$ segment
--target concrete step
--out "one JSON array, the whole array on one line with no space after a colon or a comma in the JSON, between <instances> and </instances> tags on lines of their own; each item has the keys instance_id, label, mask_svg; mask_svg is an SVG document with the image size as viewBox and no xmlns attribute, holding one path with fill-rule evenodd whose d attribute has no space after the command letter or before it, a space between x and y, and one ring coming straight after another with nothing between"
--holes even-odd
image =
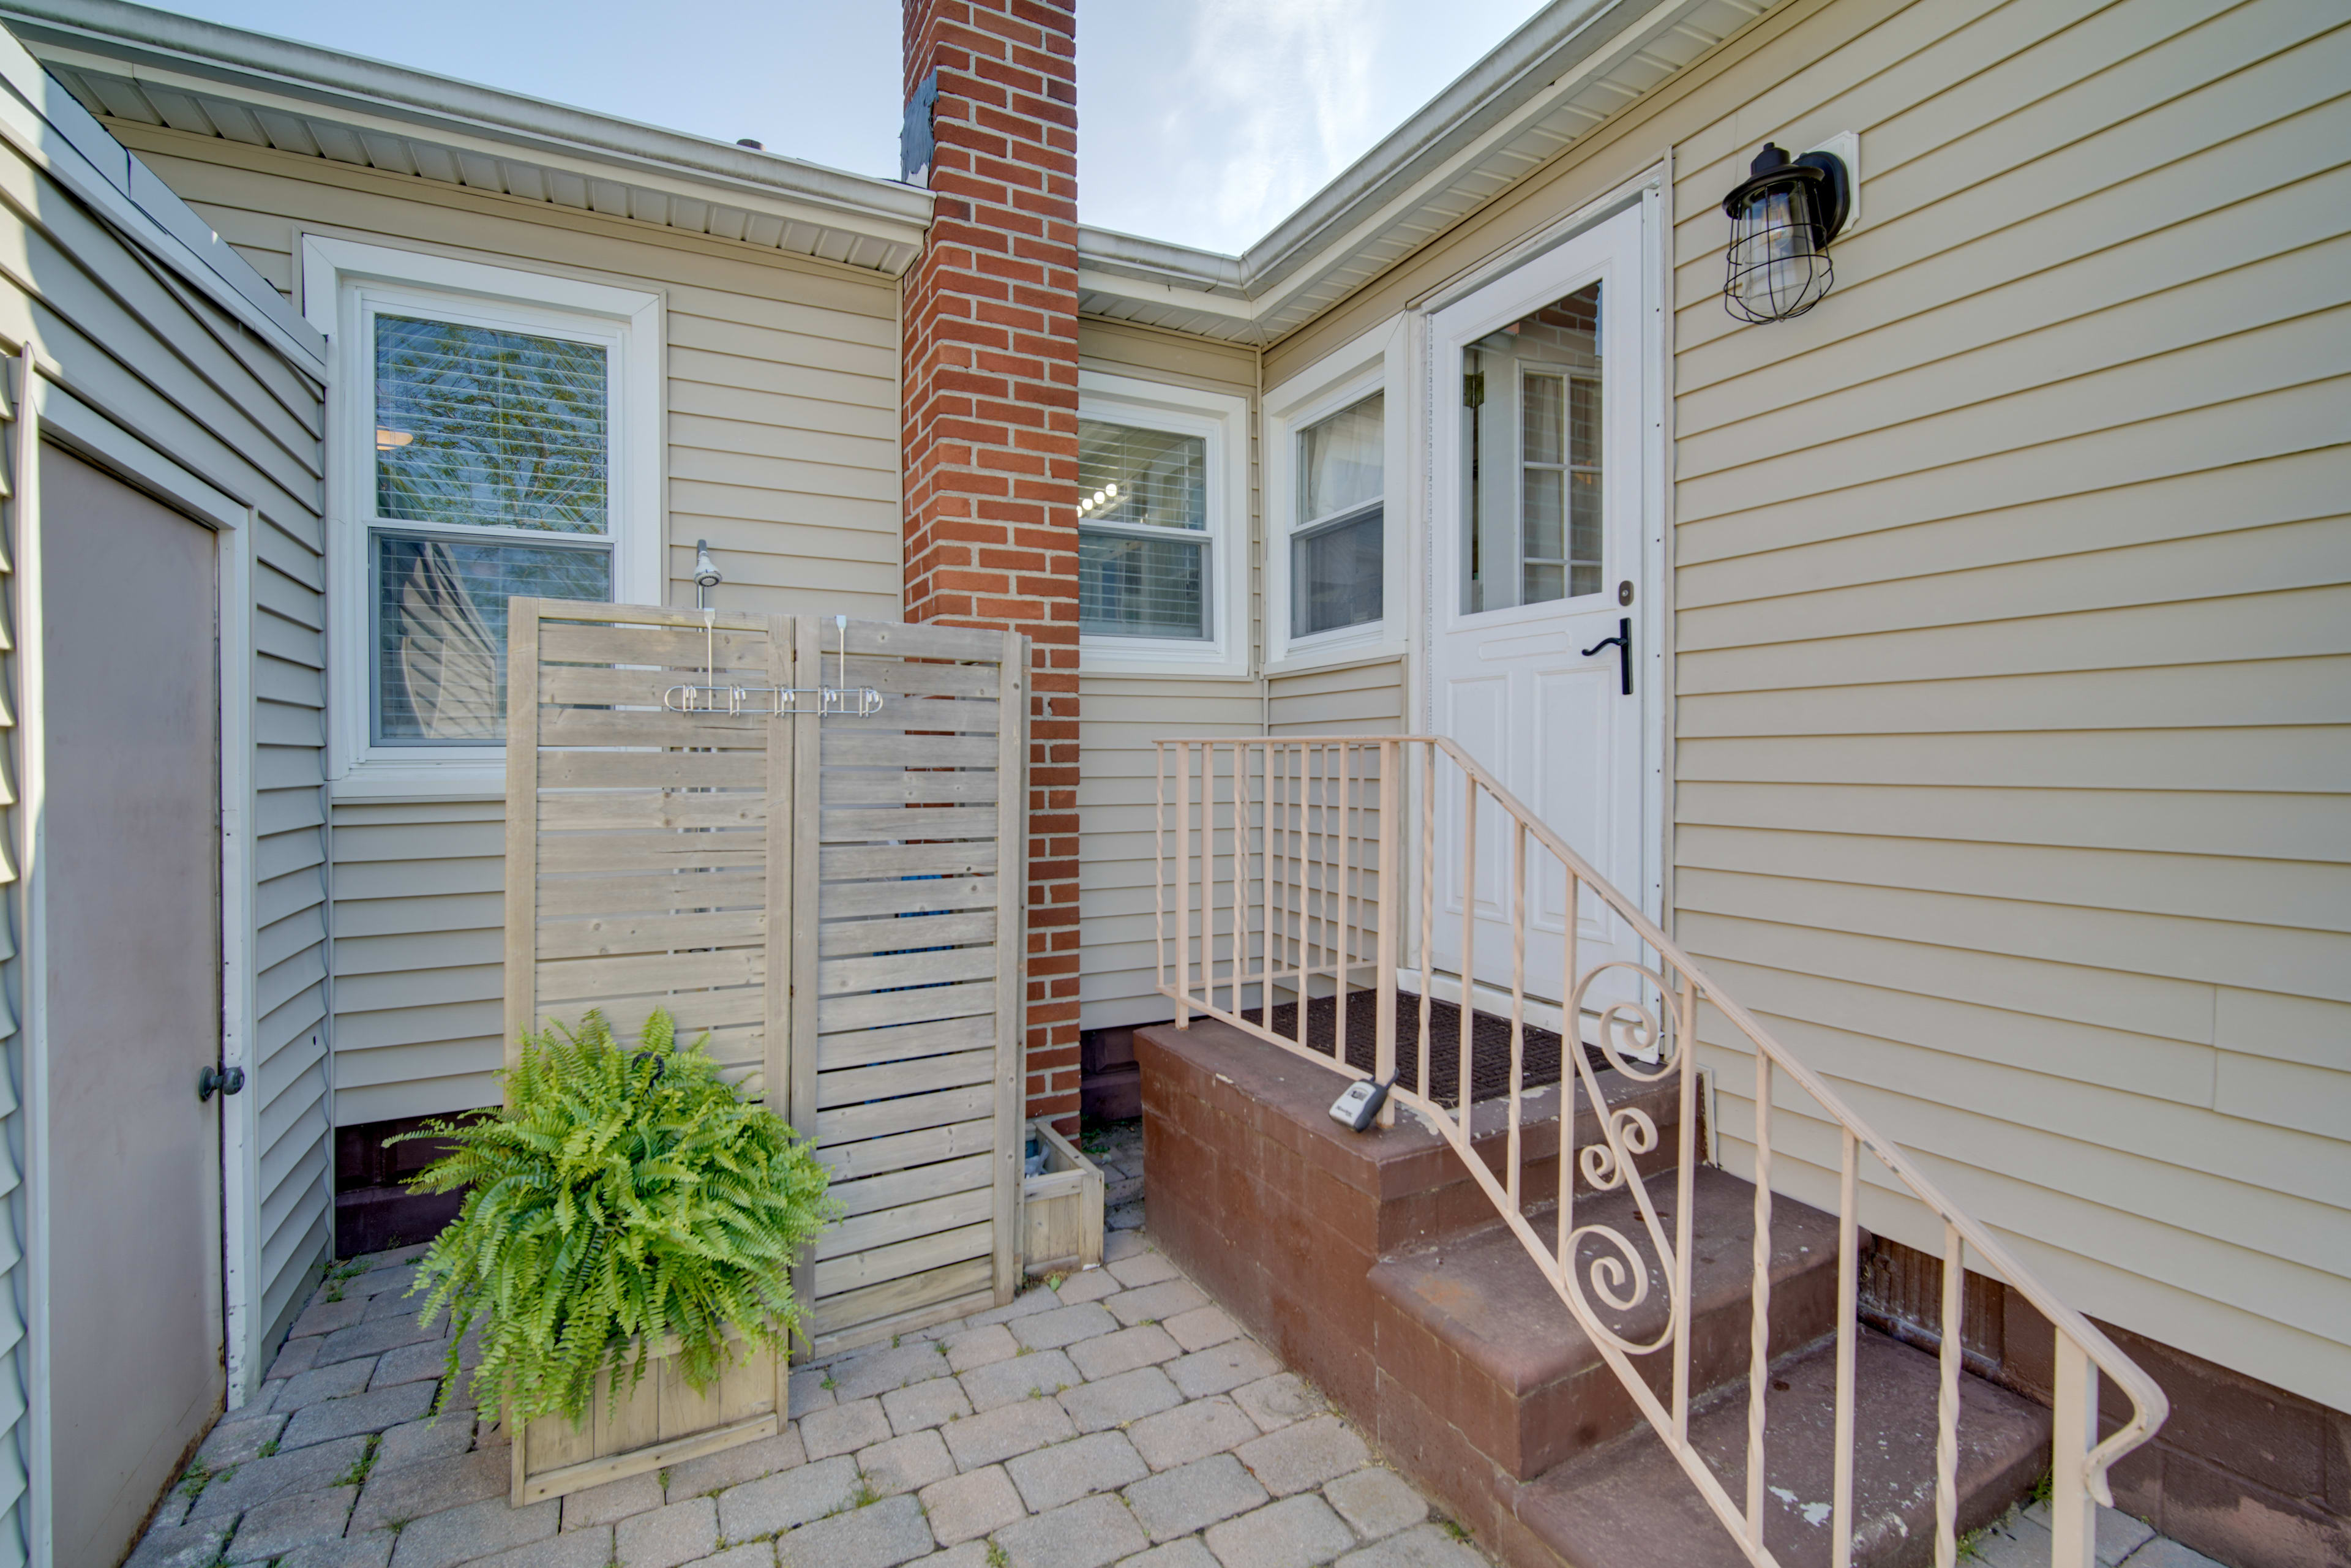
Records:
<instances>
[{"instance_id":1,"label":"concrete step","mask_svg":"<svg viewBox=\"0 0 2351 1568\"><path fill-rule=\"evenodd\" d=\"M1645 1424L1640 1431L1519 1489L1514 1510L1518 1524L1566 1568L1739 1568L1747 1561L1692 1482ZM1920 1568L1933 1560L1938 1364L1935 1356L1857 1327L1854 1563L1861 1568ZM1832 1343L1777 1362L1767 1402L1765 1544L1783 1568L1824 1568L1831 1563L1834 1356ZM1959 1534L1989 1523L2032 1489L2049 1465L2051 1420L2047 1410L1971 1375L1962 1378L1958 1474ZM1748 1397L1743 1382L1693 1416L1690 1438L1737 1507L1744 1509Z\"/></svg>"},{"instance_id":2,"label":"concrete step","mask_svg":"<svg viewBox=\"0 0 2351 1568\"><path fill-rule=\"evenodd\" d=\"M1433 1416L1503 1475L1527 1481L1646 1424L1632 1397L1510 1228L1497 1224L1384 1257L1371 1270L1384 1428L1392 1406L1406 1427ZM1710 1166L1695 1172L1691 1382L1694 1398L1745 1374L1748 1363L1753 1226L1751 1185ZM1784 1354L1829 1333L1834 1315L1836 1225L1833 1217L1783 1197L1774 1202L1771 1354ZM1621 1190L1579 1198L1573 1222L1609 1227L1631 1239L1648 1266L1649 1292L1632 1311L1604 1314L1603 1323L1635 1344L1656 1340L1668 1318L1667 1284L1630 1194ZM1660 1398L1670 1399L1669 1352L1633 1358ZM1649 1186L1667 1239L1672 1238L1677 1194L1662 1176ZM1588 1239L1579 1248L1587 1301L1606 1312L1589 1282L1591 1262L1604 1255L1602 1242ZM1556 1211L1547 1207L1530 1218L1539 1235L1551 1239Z\"/></svg>"}]
</instances>

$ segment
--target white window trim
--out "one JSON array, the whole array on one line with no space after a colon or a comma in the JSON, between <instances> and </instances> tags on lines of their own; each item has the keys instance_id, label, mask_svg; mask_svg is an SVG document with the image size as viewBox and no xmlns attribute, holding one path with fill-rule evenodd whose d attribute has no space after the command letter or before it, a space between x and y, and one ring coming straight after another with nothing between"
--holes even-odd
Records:
<instances>
[{"instance_id":1,"label":"white window trim","mask_svg":"<svg viewBox=\"0 0 2351 1568\"><path fill-rule=\"evenodd\" d=\"M1411 411L1406 405L1408 340L1401 317L1361 336L1266 392L1264 455L1267 675L1402 656L1407 652L1408 592L1401 567L1405 562ZM1383 616L1374 622L1301 637L1290 636L1292 538L1299 527L1297 442L1304 429L1377 392L1384 393L1383 563Z\"/></svg>"},{"instance_id":2,"label":"white window trim","mask_svg":"<svg viewBox=\"0 0 2351 1568\"><path fill-rule=\"evenodd\" d=\"M519 327L579 331L585 319L614 333L610 485L614 598L618 602L660 603L664 438L662 402L663 299L655 294L336 238L305 235L301 246L305 319L329 338L326 456L329 691L329 779L334 798L476 798L504 794L504 751L478 747L380 747L371 745L366 523L371 517L372 441L367 425L372 366L362 346L363 292L510 319Z\"/></svg>"},{"instance_id":3,"label":"white window trim","mask_svg":"<svg viewBox=\"0 0 2351 1568\"><path fill-rule=\"evenodd\" d=\"M1096 635L1081 637L1081 670L1084 674L1250 678L1249 655L1247 441L1248 401L1243 397L1089 371L1080 371L1081 417L1205 438L1208 479L1205 501L1210 635L1207 640Z\"/></svg>"}]
</instances>

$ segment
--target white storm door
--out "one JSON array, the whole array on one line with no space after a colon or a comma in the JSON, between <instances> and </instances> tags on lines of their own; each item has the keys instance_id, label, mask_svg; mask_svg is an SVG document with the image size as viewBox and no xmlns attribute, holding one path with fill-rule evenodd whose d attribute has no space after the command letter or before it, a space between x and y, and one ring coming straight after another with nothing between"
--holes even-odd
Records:
<instances>
[{"instance_id":1,"label":"white storm door","mask_svg":"<svg viewBox=\"0 0 2351 1568\"><path fill-rule=\"evenodd\" d=\"M1646 905L1644 846L1650 831L1644 727L1646 580L1643 236L1643 206L1608 219L1437 313L1431 321L1431 728L1458 742L1626 895ZM1588 891L1572 913L1562 867L1531 841L1528 850L1526 985L1530 997L1557 1003L1567 998L1566 933L1574 919L1579 973L1614 957L1639 961L1644 951L1628 926ZM1507 991L1512 972L1512 836L1508 821L1488 802L1477 821L1474 944L1468 971L1479 987ZM1464 972L1463 788L1440 768L1435 970L1457 977ZM1627 977L1586 995L1586 1006L1632 992ZM1632 645L1583 652L1629 628Z\"/></svg>"}]
</instances>

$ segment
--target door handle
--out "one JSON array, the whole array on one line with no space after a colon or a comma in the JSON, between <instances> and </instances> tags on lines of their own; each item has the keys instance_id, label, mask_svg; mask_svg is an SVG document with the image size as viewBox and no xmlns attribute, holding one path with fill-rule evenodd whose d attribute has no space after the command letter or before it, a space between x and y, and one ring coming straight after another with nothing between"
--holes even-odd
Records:
<instances>
[{"instance_id":1,"label":"door handle","mask_svg":"<svg viewBox=\"0 0 2351 1568\"><path fill-rule=\"evenodd\" d=\"M223 1069L208 1064L200 1072L198 1090L200 1102L208 1102L215 1092L225 1097L240 1092L246 1084L246 1071L240 1065Z\"/></svg>"},{"instance_id":2,"label":"door handle","mask_svg":"<svg viewBox=\"0 0 2351 1568\"><path fill-rule=\"evenodd\" d=\"M1620 618L1620 631L1615 636L1604 639L1583 651L1583 656L1590 657L1611 646L1617 647L1620 670L1620 686L1622 695L1630 695L1634 692L1633 663L1633 648L1630 618Z\"/></svg>"}]
</instances>

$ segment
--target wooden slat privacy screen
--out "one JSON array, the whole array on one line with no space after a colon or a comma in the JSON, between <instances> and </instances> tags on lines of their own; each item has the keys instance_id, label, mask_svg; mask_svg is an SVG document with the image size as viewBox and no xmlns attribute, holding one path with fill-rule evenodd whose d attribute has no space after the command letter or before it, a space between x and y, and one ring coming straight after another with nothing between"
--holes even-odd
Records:
<instances>
[{"instance_id":1,"label":"wooden slat privacy screen","mask_svg":"<svg viewBox=\"0 0 2351 1568\"><path fill-rule=\"evenodd\" d=\"M1022 835L1026 643L1015 633L851 621L843 639L831 618L760 616L517 598L510 602L506 1027L510 1061L521 1032L601 1008L627 1039L655 1006L670 1009L685 1039L707 1030L718 1061L816 1143L845 1213L796 1279L821 1351L1008 1301L1019 1275ZM768 695L747 696L742 714L669 711L663 693L682 684L737 685L758 694L826 685L881 691L878 714L819 716L811 695L779 716Z\"/></svg>"}]
</instances>

